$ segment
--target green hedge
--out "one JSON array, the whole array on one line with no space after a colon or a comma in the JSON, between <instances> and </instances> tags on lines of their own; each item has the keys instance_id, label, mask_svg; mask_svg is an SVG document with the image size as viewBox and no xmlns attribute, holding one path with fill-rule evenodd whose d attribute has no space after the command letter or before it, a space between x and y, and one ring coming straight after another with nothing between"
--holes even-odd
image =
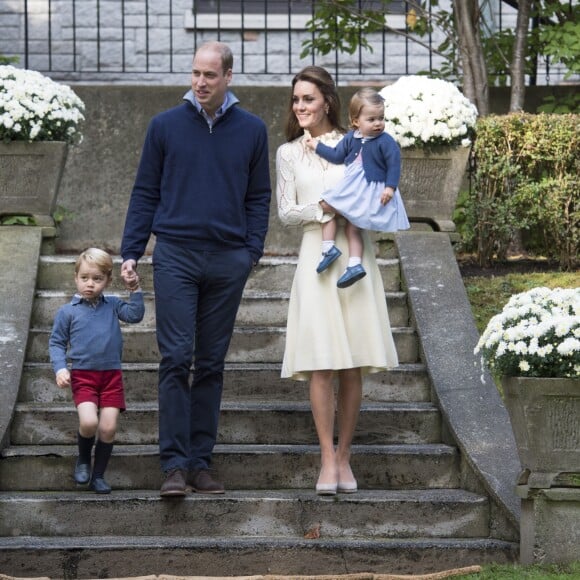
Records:
<instances>
[{"instance_id":1,"label":"green hedge","mask_svg":"<svg viewBox=\"0 0 580 580\"><path fill-rule=\"evenodd\" d=\"M477 135L474 145L474 170L471 191L460 200L459 225L464 245L475 250L481 266L490 266L494 260L504 260L510 243L516 231L524 231L526 244L536 253L558 260L563 270L577 267L580 244L580 142L580 114L538 114L517 113L501 116L492 115L477 120Z\"/></svg>"}]
</instances>

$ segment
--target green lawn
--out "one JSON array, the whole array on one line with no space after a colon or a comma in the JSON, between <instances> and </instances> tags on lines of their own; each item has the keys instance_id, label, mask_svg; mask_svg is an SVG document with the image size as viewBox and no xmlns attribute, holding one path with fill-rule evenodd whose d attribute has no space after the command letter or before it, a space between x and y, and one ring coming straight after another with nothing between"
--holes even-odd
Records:
<instances>
[{"instance_id":1,"label":"green lawn","mask_svg":"<svg viewBox=\"0 0 580 580\"><path fill-rule=\"evenodd\" d=\"M464 580L561 580L580 579L580 562L568 565L532 566L525 567L521 566L497 565L490 565L482 566L482 572L452 577Z\"/></svg>"},{"instance_id":2,"label":"green lawn","mask_svg":"<svg viewBox=\"0 0 580 580\"><path fill-rule=\"evenodd\" d=\"M541 273L509 274L502 276L476 277L464 278L464 283L473 312L477 328L481 335L491 317L500 312L511 296L538 286L570 288L580 287L580 272L543 272Z\"/></svg>"}]
</instances>

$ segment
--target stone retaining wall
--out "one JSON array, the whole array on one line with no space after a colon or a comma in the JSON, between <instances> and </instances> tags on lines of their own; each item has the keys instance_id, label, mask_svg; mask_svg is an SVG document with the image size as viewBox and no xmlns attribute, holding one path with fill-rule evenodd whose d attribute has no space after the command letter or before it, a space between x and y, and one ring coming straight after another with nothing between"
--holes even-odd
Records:
<instances>
[{"instance_id":1,"label":"stone retaining wall","mask_svg":"<svg viewBox=\"0 0 580 580\"><path fill-rule=\"evenodd\" d=\"M59 252L76 252L90 245L103 246L114 252L118 251L128 202L147 126L153 115L180 102L188 87L189 78L185 74L183 86L105 86L77 85L72 87L85 102L87 119L83 143L70 149L61 187L58 203L73 214L64 219L60 227L56 247ZM240 100L242 106L263 118L268 126L272 185L275 189L275 155L277 147L284 142L283 130L290 93L290 87L254 87L233 85L233 90ZM274 194L271 212L271 225L266 244L269 251L277 253L294 253L301 233L292 228L282 228L276 214ZM493 89L492 94L492 110L499 113L506 112L509 101L508 89ZM526 110L534 111L545 92L528 89ZM347 119L346 104L358 87L339 87L344 111L342 118ZM552 87L550 91L572 91L575 87Z\"/></svg>"}]
</instances>

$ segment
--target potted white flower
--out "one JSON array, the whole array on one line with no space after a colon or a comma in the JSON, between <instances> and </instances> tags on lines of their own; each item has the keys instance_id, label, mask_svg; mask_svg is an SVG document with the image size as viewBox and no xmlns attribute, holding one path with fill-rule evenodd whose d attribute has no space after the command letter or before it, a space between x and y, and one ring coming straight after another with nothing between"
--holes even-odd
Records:
<instances>
[{"instance_id":1,"label":"potted white flower","mask_svg":"<svg viewBox=\"0 0 580 580\"><path fill-rule=\"evenodd\" d=\"M506 406L510 415L521 461L525 472L520 482L536 488L548 487L563 473L580 473L580 288L568 289L538 287L511 297L501 312L490 320L475 349L476 354L481 353L482 360L501 381Z\"/></svg>"},{"instance_id":2,"label":"potted white flower","mask_svg":"<svg viewBox=\"0 0 580 580\"><path fill-rule=\"evenodd\" d=\"M63 141L69 143L79 142L82 137L80 129L84 119L84 104L69 86L58 83L36 71L21 69L8 65L0 66L0 142L21 141L35 142L44 141Z\"/></svg>"},{"instance_id":3,"label":"potted white flower","mask_svg":"<svg viewBox=\"0 0 580 580\"><path fill-rule=\"evenodd\" d=\"M4 64L0 69L0 215L33 215L37 222L51 222L51 216L55 208L56 198L66 159L69 144L80 143L82 137L81 128L84 121L84 104L69 86L57 83L36 71L21 69Z\"/></svg>"},{"instance_id":4,"label":"potted white flower","mask_svg":"<svg viewBox=\"0 0 580 580\"><path fill-rule=\"evenodd\" d=\"M385 102L385 131L395 138L402 148L435 148L443 146L460 147L469 147L474 135L477 116L477 109L459 90L453 83L419 75L402 77L393 84L385 86L380 92Z\"/></svg>"},{"instance_id":5,"label":"potted white flower","mask_svg":"<svg viewBox=\"0 0 580 580\"><path fill-rule=\"evenodd\" d=\"M475 349L476 354L480 353L492 372L501 376L553 377L580 378L580 288L572 289L549 289L542 286L525 292L512 296L501 312L490 320Z\"/></svg>"},{"instance_id":6,"label":"potted white flower","mask_svg":"<svg viewBox=\"0 0 580 580\"><path fill-rule=\"evenodd\" d=\"M396 82L381 89L380 93L385 102L385 129L399 144L402 149L402 174L400 187L409 215L417 221L430 221L441 231L454 231L455 227L452 220L458 194L464 177L477 118L477 109L459 90L453 83L424 76L402 76Z\"/></svg>"}]
</instances>

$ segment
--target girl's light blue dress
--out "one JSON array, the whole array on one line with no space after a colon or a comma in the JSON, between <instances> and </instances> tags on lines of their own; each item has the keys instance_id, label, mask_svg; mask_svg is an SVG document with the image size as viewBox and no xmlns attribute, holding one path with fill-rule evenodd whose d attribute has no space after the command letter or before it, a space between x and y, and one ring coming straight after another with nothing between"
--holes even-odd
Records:
<instances>
[{"instance_id":1,"label":"girl's light blue dress","mask_svg":"<svg viewBox=\"0 0 580 580\"><path fill-rule=\"evenodd\" d=\"M396 189L393 197L386 205L382 205L380 200L386 184L379 182L368 182L365 176L362 161L362 150L355 160L346 167L344 177L338 185L331 189L324 192L322 198L339 213L357 227L368 230L387 232L410 229L410 225L399 189Z\"/></svg>"}]
</instances>

